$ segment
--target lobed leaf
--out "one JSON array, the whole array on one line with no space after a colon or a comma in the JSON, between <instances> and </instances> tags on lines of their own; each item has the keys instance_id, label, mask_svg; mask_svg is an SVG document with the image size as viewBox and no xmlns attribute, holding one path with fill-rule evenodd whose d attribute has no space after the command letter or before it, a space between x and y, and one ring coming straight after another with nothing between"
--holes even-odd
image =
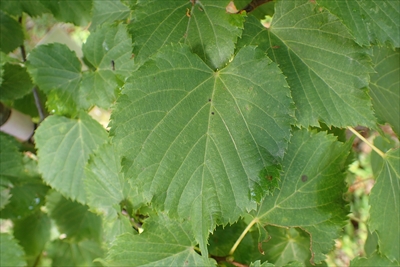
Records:
<instances>
[{"instance_id":1,"label":"lobed leaf","mask_svg":"<svg viewBox=\"0 0 400 267\"><path fill-rule=\"evenodd\" d=\"M266 179L258 177L261 171L280 162L290 137L290 123L293 122L291 101L286 83L278 68L260 51L253 47L247 47L241 50L229 65L220 71L215 72L185 46L176 45L164 48L129 78L112 116L112 132L121 154L126 159L123 163L127 177L154 206L167 211L173 216L189 219L200 245L205 244L209 231L213 230L216 223L223 224L235 221L247 209L254 207L253 199L260 200L266 192Z\"/></svg>"},{"instance_id":2,"label":"lobed leaf","mask_svg":"<svg viewBox=\"0 0 400 267\"><path fill-rule=\"evenodd\" d=\"M400 8L397 0L381 0L377 1L363 0L350 1L334 0L318 0L317 3L323 6L342 20L345 25L349 28L357 43L364 46L368 46L372 43L382 44L387 43L398 48L400 45L400 37L399 33L400 29L400 22L398 19L400 16Z\"/></svg>"},{"instance_id":3,"label":"lobed leaf","mask_svg":"<svg viewBox=\"0 0 400 267\"><path fill-rule=\"evenodd\" d=\"M309 233L311 240L310 248L312 252L311 263L318 263L325 259L324 254L330 251L334 244L334 239L338 237L340 230L344 226L348 210L342 197L345 187L344 179L345 175L344 171L350 143L342 144L336 141L334 136L327 135L323 132L315 133L304 130L295 131L283 162L284 175L281 179L280 189L275 191L274 195L266 197L259 207L256 212L252 212L253 216L264 224L287 227L299 227Z\"/></svg>"},{"instance_id":4,"label":"lobed leaf","mask_svg":"<svg viewBox=\"0 0 400 267\"><path fill-rule=\"evenodd\" d=\"M276 3L276 10L268 29L264 27L252 16L248 17L242 39L238 43L238 48L250 44L257 45L267 53L280 67L287 78L296 107L297 124L305 127L312 126L319 126L319 121L329 125L340 127L348 126L363 125L374 127L375 121L371 107L370 99L364 88L368 86L369 78L368 73L373 71L369 64L368 50L360 47L354 42L344 26L340 22L327 12L316 10L315 6L308 0L284 0Z\"/></svg>"},{"instance_id":5,"label":"lobed leaf","mask_svg":"<svg viewBox=\"0 0 400 267\"><path fill-rule=\"evenodd\" d=\"M86 194L84 188L84 167L88 159L90 154L106 141L107 137L107 133L102 126L85 113L81 113L79 119L70 119L56 115L48 117L39 127L36 131L35 136L36 146L38 150L39 164L39 171L42 173L44 181L67 197L82 203L86 203Z\"/></svg>"}]
</instances>

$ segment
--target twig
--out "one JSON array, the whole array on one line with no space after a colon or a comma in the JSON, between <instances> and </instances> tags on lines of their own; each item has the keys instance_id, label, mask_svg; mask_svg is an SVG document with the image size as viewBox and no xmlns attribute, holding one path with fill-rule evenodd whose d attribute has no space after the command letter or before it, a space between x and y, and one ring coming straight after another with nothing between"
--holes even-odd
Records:
<instances>
[{"instance_id":1,"label":"twig","mask_svg":"<svg viewBox=\"0 0 400 267\"><path fill-rule=\"evenodd\" d=\"M385 153L380 150L371 143L360 134L353 128L349 126L350 127L346 127L352 132L359 138L369 146L378 154L383 158L385 157Z\"/></svg>"}]
</instances>

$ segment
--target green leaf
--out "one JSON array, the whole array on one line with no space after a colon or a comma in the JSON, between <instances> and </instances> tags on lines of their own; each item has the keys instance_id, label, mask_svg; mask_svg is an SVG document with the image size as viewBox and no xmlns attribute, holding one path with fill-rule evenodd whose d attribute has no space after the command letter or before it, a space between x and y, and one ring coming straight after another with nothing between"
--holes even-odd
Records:
<instances>
[{"instance_id":1,"label":"green leaf","mask_svg":"<svg viewBox=\"0 0 400 267\"><path fill-rule=\"evenodd\" d=\"M10 234L6 233L0 233L0 266L4 266L20 267L27 266L27 264L25 260L24 259L24 252L22 248L17 242Z\"/></svg>"},{"instance_id":2,"label":"green leaf","mask_svg":"<svg viewBox=\"0 0 400 267\"><path fill-rule=\"evenodd\" d=\"M50 217L55 220L60 233L66 234L67 238L79 241L85 239L91 239L99 242L101 235L101 218L89 211L87 206L66 199L56 192L54 192L48 196L46 205L49 211Z\"/></svg>"},{"instance_id":3,"label":"green leaf","mask_svg":"<svg viewBox=\"0 0 400 267\"><path fill-rule=\"evenodd\" d=\"M121 1L93 0L93 6L92 13L93 15L90 27L90 29L95 29L99 25L106 23L111 23L117 20L122 20L127 18L130 14L131 10L125 5Z\"/></svg>"},{"instance_id":4,"label":"green leaf","mask_svg":"<svg viewBox=\"0 0 400 267\"><path fill-rule=\"evenodd\" d=\"M12 137L0 131L0 142L1 146L0 155L0 176L6 176L18 178L18 177L23 171L23 158L22 153L19 152L18 142Z\"/></svg>"},{"instance_id":5,"label":"green leaf","mask_svg":"<svg viewBox=\"0 0 400 267\"><path fill-rule=\"evenodd\" d=\"M87 266L102 266L97 263L92 262L97 258L103 256L103 252L101 246L96 242L89 240L85 240L78 243L71 242L65 239L63 240L56 240L52 242L50 246L48 251L49 255L52 260L52 266L63 266L67 267L74 266L78 266L82 267Z\"/></svg>"},{"instance_id":6,"label":"green leaf","mask_svg":"<svg viewBox=\"0 0 400 267\"><path fill-rule=\"evenodd\" d=\"M91 12L93 0L80 1L60 0L56 1L40 0L43 5L50 10L54 17L60 21L65 22L69 22L74 24L78 26L86 26L90 22L91 18Z\"/></svg>"},{"instance_id":7,"label":"green leaf","mask_svg":"<svg viewBox=\"0 0 400 267\"><path fill-rule=\"evenodd\" d=\"M104 108L109 108L111 104L115 101L119 91L119 86L117 82L117 74L123 78L132 72L134 60L131 59L132 51L132 42L130 37L127 32L125 25L120 24L118 25L103 25L90 35L87 41L82 48L86 59L96 70L83 76L81 88L86 96L88 102Z\"/></svg>"},{"instance_id":8,"label":"green leaf","mask_svg":"<svg viewBox=\"0 0 400 267\"><path fill-rule=\"evenodd\" d=\"M384 267L399 266L397 263L389 261L387 258L376 253L374 253L371 257L367 258L356 257L356 258L351 261L350 266L353 267Z\"/></svg>"},{"instance_id":9,"label":"green leaf","mask_svg":"<svg viewBox=\"0 0 400 267\"><path fill-rule=\"evenodd\" d=\"M392 127L398 136L400 136L400 92L399 88L400 84L400 77L399 73L400 69L400 49L393 50L385 48L374 47L374 55L373 60L375 71L375 73L371 74L370 91L374 108L379 121L383 123L388 122Z\"/></svg>"},{"instance_id":10,"label":"green leaf","mask_svg":"<svg viewBox=\"0 0 400 267\"><path fill-rule=\"evenodd\" d=\"M230 64L220 71L215 72L185 46L177 45L163 49L151 60L129 78L112 117L112 130L120 152L126 159L123 163L127 177L159 209L169 211L171 215L189 219L201 246L205 244L209 231L213 230L216 223L223 224L235 221L247 209L255 206L251 198L259 200L265 195L265 180L260 180L259 174L262 169L281 161L290 136L290 123L293 122L291 101L286 83L278 68L260 51L253 47L247 47L241 50Z\"/></svg>"},{"instance_id":11,"label":"green leaf","mask_svg":"<svg viewBox=\"0 0 400 267\"><path fill-rule=\"evenodd\" d=\"M339 232L345 224L346 216L348 211L342 196L345 191L344 170L350 144L344 144L337 141L335 137L322 132L316 133L300 130L294 132L286 155L283 162L283 169L284 175L281 179L280 190L275 190L274 195L266 197L256 212L252 212L253 216L264 224L287 227L299 227L309 233L311 237L310 248L312 252L311 262L318 263L325 259L324 254L330 251L334 244L334 239L338 238Z\"/></svg>"},{"instance_id":12,"label":"green leaf","mask_svg":"<svg viewBox=\"0 0 400 267\"><path fill-rule=\"evenodd\" d=\"M34 83L40 87L48 96L48 102L47 104L50 110L53 110L53 113L75 115L76 113L77 107L85 107L85 105L80 98L79 86L81 79L81 63L74 52L69 49L65 44L55 43L51 44L38 46L29 54L27 67Z\"/></svg>"},{"instance_id":13,"label":"green leaf","mask_svg":"<svg viewBox=\"0 0 400 267\"><path fill-rule=\"evenodd\" d=\"M28 260L29 266L33 266L35 261L40 255L44 249L45 245L50 239L50 229L51 225L50 218L45 214L40 211L20 220L13 221L14 225L14 235L24 249Z\"/></svg>"},{"instance_id":14,"label":"green leaf","mask_svg":"<svg viewBox=\"0 0 400 267\"><path fill-rule=\"evenodd\" d=\"M381 0L377 1L363 0L352 1L332 0L318 0L317 2L328 9L332 13L339 17L347 27L355 38L357 43L364 46L369 46L371 42L381 44L388 43L396 47L400 47L400 37L399 33L400 29L400 22L398 19L400 16L400 10L398 0Z\"/></svg>"},{"instance_id":15,"label":"green leaf","mask_svg":"<svg viewBox=\"0 0 400 267\"><path fill-rule=\"evenodd\" d=\"M267 262L263 262L261 265L261 261L257 260L259 261L256 261L250 264L250 267L273 267L276 266L272 264Z\"/></svg>"},{"instance_id":16,"label":"green leaf","mask_svg":"<svg viewBox=\"0 0 400 267\"><path fill-rule=\"evenodd\" d=\"M249 16L246 22L243 37L238 43L238 48L249 44L258 45L280 66L291 88L293 99L296 105L296 112L297 124L305 127L312 126L319 126L319 120L328 125L340 127L348 126L363 125L374 127L375 121L371 107L370 98L364 88L368 86L369 78L368 73L373 71L368 62L367 49L359 47L352 39L343 25L331 15L326 12L316 10L314 5L308 0L284 0L276 3L276 11L269 29L264 28L255 18Z\"/></svg>"},{"instance_id":17,"label":"green leaf","mask_svg":"<svg viewBox=\"0 0 400 267\"><path fill-rule=\"evenodd\" d=\"M22 16L22 12L26 12L29 16L34 17L39 16L45 13L49 12L49 10L39 1L41 0L5 0L0 2L0 9L5 11L6 12L11 15L18 16Z\"/></svg>"},{"instance_id":18,"label":"green leaf","mask_svg":"<svg viewBox=\"0 0 400 267\"><path fill-rule=\"evenodd\" d=\"M4 71L3 76L3 81L0 87L0 100L3 101L12 100L20 98L32 91L33 85L30 77L25 68L21 66L7 63L3 67Z\"/></svg>"},{"instance_id":19,"label":"green leaf","mask_svg":"<svg viewBox=\"0 0 400 267\"><path fill-rule=\"evenodd\" d=\"M266 258L277 266L284 266L291 262L296 261L302 264L299 266L306 266L311 264L305 264L311 259L310 248L310 236L306 233L300 229L292 228L287 229L269 226L267 226L267 230L270 235L270 241L263 243L263 249L266 255Z\"/></svg>"},{"instance_id":20,"label":"green leaf","mask_svg":"<svg viewBox=\"0 0 400 267\"><path fill-rule=\"evenodd\" d=\"M130 186L128 182L121 171L120 159L114 146L110 144L105 144L91 157L85 171L85 182L86 192L88 192L87 203L93 210L104 215L106 218L115 218L120 210L116 210L114 206L118 206L130 193Z\"/></svg>"},{"instance_id":21,"label":"green leaf","mask_svg":"<svg viewBox=\"0 0 400 267\"><path fill-rule=\"evenodd\" d=\"M165 1L161 4L156 0L142 0L137 3L135 11L135 18L131 25L131 31L134 42L134 48L135 60L140 65L165 44L180 42L188 44L194 53L198 54L212 69L222 68L226 64L233 54L237 38L241 36L241 29L243 25L243 15L229 14L225 10L230 0L216 1L209 0L199 1L189 1L185 0L173 1Z\"/></svg>"},{"instance_id":22,"label":"green leaf","mask_svg":"<svg viewBox=\"0 0 400 267\"><path fill-rule=\"evenodd\" d=\"M61 192L64 196L85 204L86 198L83 181L84 173L84 167L88 159L90 154L106 141L107 137L107 133L102 126L85 113L81 113L79 119L70 119L56 115L50 116L45 120L41 124L36 131L35 136L36 146L38 150L39 164L39 170L43 175L43 179L50 185Z\"/></svg>"},{"instance_id":23,"label":"green leaf","mask_svg":"<svg viewBox=\"0 0 400 267\"><path fill-rule=\"evenodd\" d=\"M108 253L106 260L108 266L205 266L203 259L200 255L196 253L194 247L196 243L189 223L185 222L180 223L176 221L171 220L166 216L161 214L156 218L151 217L145 221L143 226L144 232L139 235L135 235L128 233L119 236L113 244Z\"/></svg>"},{"instance_id":24,"label":"green leaf","mask_svg":"<svg viewBox=\"0 0 400 267\"><path fill-rule=\"evenodd\" d=\"M8 53L11 52L18 47L23 44L23 40L24 40L22 29L20 24L15 20L11 17L0 10L0 33L1 31L0 40L0 50L4 52L4 53Z\"/></svg>"},{"instance_id":25,"label":"green leaf","mask_svg":"<svg viewBox=\"0 0 400 267\"><path fill-rule=\"evenodd\" d=\"M370 219L369 226L371 231L376 231L379 238L379 251L391 260L395 260L400 261L400 252L398 249L398 243L400 235L400 228L399 224L400 220L400 216L399 212L400 208L400 149L395 149L387 152L384 159L379 159L380 168L378 170L374 175L376 178L376 182L370 193L369 203L371 207L370 210Z\"/></svg>"},{"instance_id":26,"label":"green leaf","mask_svg":"<svg viewBox=\"0 0 400 267\"><path fill-rule=\"evenodd\" d=\"M33 181L29 181L31 182L15 185L11 188L10 193L11 195L10 202L0 213L0 218L20 219L24 218L38 211L43 204L46 195L49 187L43 184Z\"/></svg>"}]
</instances>

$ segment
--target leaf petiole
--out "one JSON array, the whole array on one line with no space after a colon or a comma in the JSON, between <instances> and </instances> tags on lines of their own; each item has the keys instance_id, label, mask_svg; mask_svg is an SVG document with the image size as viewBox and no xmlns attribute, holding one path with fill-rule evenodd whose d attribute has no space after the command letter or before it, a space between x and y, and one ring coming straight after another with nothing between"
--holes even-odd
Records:
<instances>
[{"instance_id":1,"label":"leaf petiole","mask_svg":"<svg viewBox=\"0 0 400 267\"><path fill-rule=\"evenodd\" d=\"M232 247L230 251L229 250L229 255L233 255L236 249L247 233L251 228L253 225L259 222L259 220L258 218L254 218L244 230L235 243Z\"/></svg>"},{"instance_id":2,"label":"leaf petiole","mask_svg":"<svg viewBox=\"0 0 400 267\"><path fill-rule=\"evenodd\" d=\"M370 142L366 139L353 128L349 126L350 127L346 127L352 132L364 142L369 146L378 154L383 158L385 157L385 153L380 150L376 147Z\"/></svg>"}]
</instances>

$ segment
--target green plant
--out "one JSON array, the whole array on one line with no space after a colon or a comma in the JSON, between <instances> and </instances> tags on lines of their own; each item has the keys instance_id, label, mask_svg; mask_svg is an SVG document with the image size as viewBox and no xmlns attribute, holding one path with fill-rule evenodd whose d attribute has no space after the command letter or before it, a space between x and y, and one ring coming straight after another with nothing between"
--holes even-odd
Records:
<instances>
[{"instance_id":1,"label":"green plant","mask_svg":"<svg viewBox=\"0 0 400 267\"><path fill-rule=\"evenodd\" d=\"M17 143L12 137L1 134L1 218L13 220L12 233L1 233L1 264L17 266L60 265L187 266L294 266L327 265L324 261L348 220L349 208L342 195L346 192L345 180L353 139L343 139L346 127L357 134L353 127L360 125L379 131L378 123L391 125L398 141L399 128L399 6L396 0L369 1L314 0L244 1L213 0L137 1L6 1L1 1L1 101L40 120L37 111L24 107L27 102L40 94L50 115L40 124L34 135L35 148ZM399 144L387 142L391 137L379 138L371 163L376 182L369 197L370 213L368 226L372 234L364 255L353 260L351 266L397 265L399 261ZM66 45L59 43L40 45L30 51L25 63L23 20L27 16L38 16L49 12L58 20L84 26L90 21L90 34L82 48L82 61ZM94 106L112 110L110 131L106 130L87 113ZM6 54L19 47L23 53L21 63ZM82 71L82 62L89 68Z\"/></svg>"}]
</instances>

